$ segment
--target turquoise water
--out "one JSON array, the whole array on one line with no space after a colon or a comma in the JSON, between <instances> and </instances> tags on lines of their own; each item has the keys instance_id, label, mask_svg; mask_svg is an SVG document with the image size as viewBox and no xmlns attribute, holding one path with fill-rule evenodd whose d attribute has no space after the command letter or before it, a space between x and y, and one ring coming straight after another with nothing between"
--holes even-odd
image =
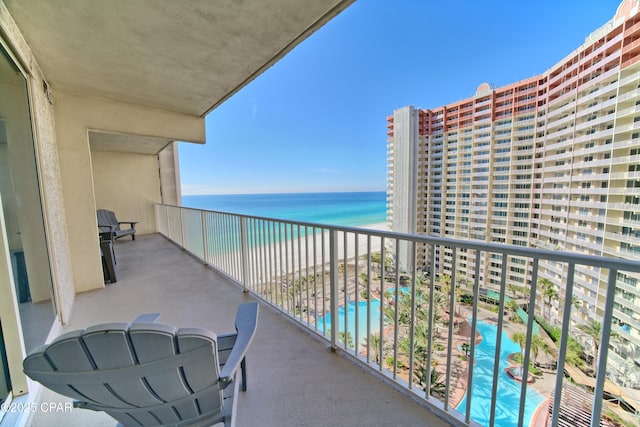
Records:
<instances>
[{"instance_id":1,"label":"turquoise water","mask_svg":"<svg viewBox=\"0 0 640 427\"><path fill-rule=\"evenodd\" d=\"M353 301L349 302L346 312L348 330L355 341L356 322L356 318L358 319L358 338L361 343L367 336L367 300L362 300L358 302L358 311L356 316L356 303ZM371 313L370 318L371 323L370 330L370 334L377 334L380 329L380 300L376 299L371 299L370 308ZM317 321L319 331L323 332L326 321L326 331L330 333L331 325L331 316L328 312L325 316L319 317ZM338 329L339 333L345 331L345 310L344 306L340 306L338 310ZM409 293L410 287L399 287L400 292ZM395 288L388 288L387 290L393 292Z\"/></svg>"},{"instance_id":2,"label":"turquoise water","mask_svg":"<svg viewBox=\"0 0 640 427\"><path fill-rule=\"evenodd\" d=\"M477 329L483 339L481 343L475 347L475 364L473 372L473 384L471 406L471 418L482 425L489 426L490 414L491 395L493 380L493 372L497 333L497 326L478 320ZM505 370L509 365L506 357L510 354L520 352L520 346L510 339L507 333L503 330L502 335L497 396L496 401L496 426L512 426L517 425L520 401L521 383L512 379L506 374ZM537 407L545 400L544 396L531 386L527 386L527 396L525 402L524 425L529 426L533 415ZM456 409L465 414L467 398L466 394Z\"/></svg>"},{"instance_id":3,"label":"turquoise water","mask_svg":"<svg viewBox=\"0 0 640 427\"><path fill-rule=\"evenodd\" d=\"M358 339L360 343L367 338L367 300L357 302L358 312L356 317L356 303L353 301L349 303L346 312L348 330L355 342L356 318L358 319ZM380 320L380 301L376 299L372 299L370 304L371 320L370 334L375 334L379 332ZM326 323L326 331L330 333L331 327L331 317L328 313L326 316L317 318L318 331L322 332L325 331L325 321ZM339 332L344 332L345 328L345 305L339 307L338 314L338 328Z\"/></svg>"},{"instance_id":4,"label":"turquoise water","mask_svg":"<svg viewBox=\"0 0 640 427\"><path fill-rule=\"evenodd\" d=\"M478 320L477 329L482 336L482 342L476 346L472 396L471 419L483 425L489 425L490 417L491 392L493 385L493 370L496 346L497 329L495 325ZM502 335L495 422L495 426L516 426L520 401L521 383L515 381L506 374L505 369L510 366L507 358L510 354L520 352L520 347L503 330ZM356 304L353 300L347 305L347 309L343 306L339 307L338 316L338 332L344 332L346 315L348 330L355 341L356 317L358 320L358 338L361 344L367 335L367 301L357 301L358 311L356 316ZM547 399L533 387L528 385L524 416L524 425L529 426L532 418L539 405ZM380 317L380 300L371 300L371 334L379 333ZM317 318L318 331L330 331L331 325L331 315ZM457 407L458 411L465 413L466 409L467 396L465 396ZM406 292L409 288L402 288L401 291Z\"/></svg>"},{"instance_id":5,"label":"turquoise water","mask_svg":"<svg viewBox=\"0 0 640 427\"><path fill-rule=\"evenodd\" d=\"M183 205L189 207L248 215L303 222L308 222L342 226L362 226L386 221L386 192L337 192L335 193L307 193L271 194L213 195L183 196Z\"/></svg>"}]
</instances>

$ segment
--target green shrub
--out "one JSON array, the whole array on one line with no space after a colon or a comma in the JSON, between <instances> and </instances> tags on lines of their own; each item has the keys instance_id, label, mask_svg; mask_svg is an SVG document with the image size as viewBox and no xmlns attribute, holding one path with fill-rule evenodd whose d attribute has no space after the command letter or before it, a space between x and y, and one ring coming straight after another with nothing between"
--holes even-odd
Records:
<instances>
[{"instance_id":1,"label":"green shrub","mask_svg":"<svg viewBox=\"0 0 640 427\"><path fill-rule=\"evenodd\" d=\"M538 316L534 316L536 321L545 331L556 344L560 339L562 331L559 327L549 325L546 320Z\"/></svg>"}]
</instances>

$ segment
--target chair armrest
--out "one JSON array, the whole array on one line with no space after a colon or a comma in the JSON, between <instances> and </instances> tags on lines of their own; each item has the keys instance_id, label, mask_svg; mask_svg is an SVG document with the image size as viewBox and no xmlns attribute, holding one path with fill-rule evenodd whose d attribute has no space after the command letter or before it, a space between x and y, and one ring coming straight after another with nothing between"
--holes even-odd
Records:
<instances>
[{"instance_id":1,"label":"chair armrest","mask_svg":"<svg viewBox=\"0 0 640 427\"><path fill-rule=\"evenodd\" d=\"M160 317L160 313L146 313L148 314L144 314L140 315L134 319L133 324L138 323L153 323Z\"/></svg>"},{"instance_id":2,"label":"chair armrest","mask_svg":"<svg viewBox=\"0 0 640 427\"><path fill-rule=\"evenodd\" d=\"M111 232L112 231L115 229L115 225L107 224L98 224L98 227L102 228L109 228Z\"/></svg>"},{"instance_id":3,"label":"chair armrest","mask_svg":"<svg viewBox=\"0 0 640 427\"><path fill-rule=\"evenodd\" d=\"M139 223L135 221L119 221L118 224L129 224L131 228L135 228L135 224Z\"/></svg>"},{"instance_id":4,"label":"chair armrest","mask_svg":"<svg viewBox=\"0 0 640 427\"><path fill-rule=\"evenodd\" d=\"M246 303L239 306L236 316L235 324L237 332L237 337L233 348L227 360L220 373L220 379L226 385L232 382L236 372L244 359L249 346L255 334L257 325L258 309L258 303Z\"/></svg>"}]
</instances>

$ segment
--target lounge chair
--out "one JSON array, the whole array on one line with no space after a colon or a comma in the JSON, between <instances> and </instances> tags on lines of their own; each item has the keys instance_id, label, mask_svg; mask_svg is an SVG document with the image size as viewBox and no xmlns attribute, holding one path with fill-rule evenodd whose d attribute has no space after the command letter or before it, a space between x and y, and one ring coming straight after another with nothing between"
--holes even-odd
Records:
<instances>
[{"instance_id":1,"label":"lounge chair","mask_svg":"<svg viewBox=\"0 0 640 427\"><path fill-rule=\"evenodd\" d=\"M245 355L256 331L258 308L257 302L239 305L235 322L237 334L217 335L207 330L198 328L176 329L170 326L154 323L157 314L139 316L132 324L122 323L103 324L64 334L49 344L36 348L23 362L24 371L28 376L60 394L77 399L74 403L75 407L104 411L125 426L170 425L174 426L209 425L224 422L224 426L234 426L234 415L237 404L236 396L239 386L239 367L244 391L246 387Z\"/></svg>"},{"instance_id":2,"label":"lounge chair","mask_svg":"<svg viewBox=\"0 0 640 427\"><path fill-rule=\"evenodd\" d=\"M111 233L111 239L117 239L129 235L135 240L135 232L136 234L135 226L138 222L128 221L118 221L114 212L109 210L101 209L96 211L98 226L102 233ZM121 229L121 224L129 224L129 228Z\"/></svg>"}]
</instances>

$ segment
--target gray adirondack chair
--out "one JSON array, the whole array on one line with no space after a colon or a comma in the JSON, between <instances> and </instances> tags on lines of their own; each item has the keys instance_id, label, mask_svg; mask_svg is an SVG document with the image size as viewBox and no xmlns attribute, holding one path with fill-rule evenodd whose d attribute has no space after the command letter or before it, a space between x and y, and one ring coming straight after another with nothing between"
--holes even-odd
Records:
<instances>
[{"instance_id":1,"label":"gray adirondack chair","mask_svg":"<svg viewBox=\"0 0 640 427\"><path fill-rule=\"evenodd\" d=\"M243 391L246 390L246 374L245 355L256 331L258 308L257 302L239 305L235 322L237 333L217 335L205 329L191 328L177 330L170 326L154 323L157 314L139 316L132 324L122 323L103 324L64 334L49 344L35 349L23 362L24 371L28 376L60 394L76 399L74 406L108 413L123 426L204 426L224 422L224 426L234 426L239 381L238 374L242 377Z\"/></svg>"},{"instance_id":2,"label":"gray adirondack chair","mask_svg":"<svg viewBox=\"0 0 640 427\"><path fill-rule=\"evenodd\" d=\"M98 226L101 232L106 233L111 233L111 239L117 239L129 235L135 240L135 232L136 234L135 225L138 223L134 221L118 221L118 220L114 212L106 209L99 209L96 211ZM129 224L129 228L121 228L121 224Z\"/></svg>"}]
</instances>

